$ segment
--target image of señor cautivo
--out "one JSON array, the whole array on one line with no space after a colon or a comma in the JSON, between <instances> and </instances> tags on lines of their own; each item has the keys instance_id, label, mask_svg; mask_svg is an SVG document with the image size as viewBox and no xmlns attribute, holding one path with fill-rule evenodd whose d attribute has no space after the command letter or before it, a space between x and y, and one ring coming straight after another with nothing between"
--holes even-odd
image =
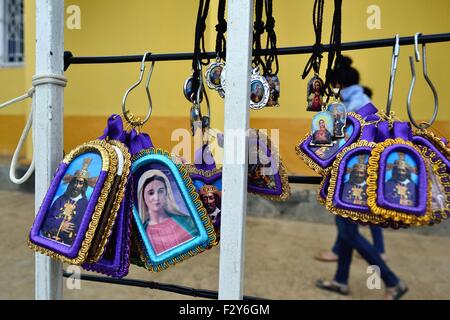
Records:
<instances>
[{"instance_id":1,"label":"image of se\u00f1or cautivo","mask_svg":"<svg viewBox=\"0 0 450 320\"><path fill-rule=\"evenodd\" d=\"M97 181L98 177L90 177L89 170L89 166L92 162L92 158L84 158L82 168L73 174L66 174L61 182L61 185L68 184L65 192L54 201L47 213L42 227L40 231L42 236L70 246L72 245L75 239L82 220L89 202L89 197L86 193L88 187L94 187Z\"/></svg>"},{"instance_id":2,"label":"image of se\u00f1or cautivo","mask_svg":"<svg viewBox=\"0 0 450 320\"><path fill-rule=\"evenodd\" d=\"M161 254L191 240L199 236L199 231L190 215L181 211L174 197L171 184L168 177L160 170L152 169L143 173L138 182L138 208L140 217L147 237L156 255Z\"/></svg>"}]
</instances>

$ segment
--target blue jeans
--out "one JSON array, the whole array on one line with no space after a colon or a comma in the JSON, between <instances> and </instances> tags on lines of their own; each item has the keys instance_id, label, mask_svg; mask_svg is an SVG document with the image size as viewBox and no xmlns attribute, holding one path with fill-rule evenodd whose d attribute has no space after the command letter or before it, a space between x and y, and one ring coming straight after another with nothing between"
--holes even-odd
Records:
<instances>
[{"instance_id":1,"label":"blue jeans","mask_svg":"<svg viewBox=\"0 0 450 320\"><path fill-rule=\"evenodd\" d=\"M377 265L380 269L380 276L387 288L395 286L400 282L398 278L389 268L381 258L379 253L375 247L368 242L358 231L358 224L347 220L347 219L337 216L336 219L336 225L338 229L338 255L339 257L337 270L334 279L337 282L343 284L348 284L349 275L353 251L354 248L370 265Z\"/></svg>"},{"instance_id":2,"label":"blue jeans","mask_svg":"<svg viewBox=\"0 0 450 320\"><path fill-rule=\"evenodd\" d=\"M379 254L384 254L385 252L383 233L382 228L376 225L371 224L369 227L372 235L373 243L373 244L375 248ZM340 242L338 241L339 235L338 235L335 242L334 247L333 245L332 252L337 255L338 255Z\"/></svg>"}]
</instances>

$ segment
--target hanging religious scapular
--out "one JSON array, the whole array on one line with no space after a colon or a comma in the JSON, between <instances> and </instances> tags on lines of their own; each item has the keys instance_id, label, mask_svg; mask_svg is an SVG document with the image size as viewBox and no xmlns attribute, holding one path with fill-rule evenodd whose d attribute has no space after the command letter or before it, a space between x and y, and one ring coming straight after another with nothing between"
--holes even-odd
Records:
<instances>
[{"instance_id":1,"label":"hanging religious scapular","mask_svg":"<svg viewBox=\"0 0 450 320\"><path fill-rule=\"evenodd\" d=\"M114 148L122 149L123 159L119 158L119 164L124 161L125 165L119 175L123 177L120 182L116 179L110 192L112 194L117 192L124 193L123 200L120 206L109 239L101 225L108 225L108 220L112 220L113 216L104 214L100 223L99 228L94 238L94 242L107 241L106 246L103 246L103 252L101 257L98 261L94 262L88 258L87 262L83 263L82 267L87 270L102 273L117 278L122 278L128 274L129 266L129 259L131 243L131 185L128 184L130 171L131 157L128 147L129 143L127 137L126 132L123 128L122 118L118 115L112 115L108 121L108 125L103 136L99 138L105 140L112 144ZM124 144L126 147L126 152L123 151ZM114 205L110 201L109 206Z\"/></svg>"},{"instance_id":2,"label":"hanging religious scapular","mask_svg":"<svg viewBox=\"0 0 450 320\"><path fill-rule=\"evenodd\" d=\"M311 130L311 139L309 144L310 146L329 147L333 146L334 143L332 139L334 132L334 118L332 113L324 108L324 110L313 116Z\"/></svg>"},{"instance_id":3,"label":"hanging religious scapular","mask_svg":"<svg viewBox=\"0 0 450 320\"><path fill-rule=\"evenodd\" d=\"M325 92L324 83L322 79L321 79L317 73L309 81L307 85L307 111L311 111L318 112L322 110L323 103L323 99Z\"/></svg>"},{"instance_id":4,"label":"hanging religious scapular","mask_svg":"<svg viewBox=\"0 0 450 320\"><path fill-rule=\"evenodd\" d=\"M324 187L326 183L327 190L321 194L326 194L326 207L329 212L339 216L363 223L371 223L384 226L388 226L387 220L381 216L372 213L367 202L367 173L369 165L368 161L372 151L376 145L375 140L379 141L386 139L382 135L389 131L388 122L380 122L377 127L375 124L368 124L364 126L360 139L356 142L340 151L334 162L328 182L324 182Z\"/></svg>"},{"instance_id":5,"label":"hanging religious scapular","mask_svg":"<svg viewBox=\"0 0 450 320\"><path fill-rule=\"evenodd\" d=\"M270 94L270 87L268 82L265 77L260 75L259 67L257 67L252 70L251 76L250 87L250 108L255 110L259 110L263 108L267 104Z\"/></svg>"},{"instance_id":6,"label":"hanging religious scapular","mask_svg":"<svg viewBox=\"0 0 450 320\"><path fill-rule=\"evenodd\" d=\"M350 111L347 115L345 130L344 129L345 134L343 138L337 138L334 142L332 146L311 145L313 138L312 133L308 132L302 140L295 147L297 154L311 169L322 175L326 175L333 163L337 154L344 148L357 141L361 133L361 129L366 122L376 121L380 118L376 114L377 110L373 104L370 103L359 109L356 113ZM331 117L329 121L335 121ZM315 127L319 127L319 123L317 123Z\"/></svg>"},{"instance_id":7,"label":"hanging religious scapular","mask_svg":"<svg viewBox=\"0 0 450 320\"><path fill-rule=\"evenodd\" d=\"M211 63L207 69L205 73L205 78L207 86L211 89L216 90L221 98L225 98L225 93L224 89L221 84L221 75L225 65L221 58L225 56L226 44L224 34L226 32L227 24L224 17L225 15L226 0L219 0L218 11L218 23L216 26L217 33L216 38L216 61Z\"/></svg>"},{"instance_id":8,"label":"hanging religious scapular","mask_svg":"<svg viewBox=\"0 0 450 320\"><path fill-rule=\"evenodd\" d=\"M367 183L367 202L373 213L394 221L409 225L426 225L432 221L431 200L431 182L427 167L420 150L411 142L412 134L410 124L405 122L393 122L393 137L377 144L370 154Z\"/></svg>"},{"instance_id":9,"label":"hanging religious scapular","mask_svg":"<svg viewBox=\"0 0 450 320\"><path fill-rule=\"evenodd\" d=\"M325 109L332 114L334 119L334 125L333 138L341 138L345 137L345 127L347 116L347 111L345 105L340 101L339 94L339 89L333 88L334 96L335 101L330 104Z\"/></svg>"},{"instance_id":10,"label":"hanging religious scapular","mask_svg":"<svg viewBox=\"0 0 450 320\"><path fill-rule=\"evenodd\" d=\"M219 241L220 237L221 209L222 183L222 170L216 167L216 163L213 155L211 152L211 142L206 142L202 147L195 151L194 164L187 164L187 170L190 176L203 204L214 227L217 241Z\"/></svg>"},{"instance_id":11,"label":"hanging religious scapular","mask_svg":"<svg viewBox=\"0 0 450 320\"><path fill-rule=\"evenodd\" d=\"M124 208L123 198L125 193L130 165L128 149L118 140L102 140L98 139L80 145L67 154L58 167L31 229L28 244L30 248L63 262L79 265L85 262L96 263L102 258L120 207Z\"/></svg>"},{"instance_id":12,"label":"hanging religious scapular","mask_svg":"<svg viewBox=\"0 0 450 320\"><path fill-rule=\"evenodd\" d=\"M290 198L291 193L289 184L287 171L279 154L277 145L268 137L264 130L254 129L250 129L248 143L249 147L248 168L248 191L273 201L285 201Z\"/></svg>"},{"instance_id":13,"label":"hanging religious scapular","mask_svg":"<svg viewBox=\"0 0 450 320\"><path fill-rule=\"evenodd\" d=\"M221 98L225 98L225 93L224 89L221 84L221 76L224 66L225 68L225 63L220 60L222 59L218 56L215 62L211 63L208 67L205 73L205 77L207 86L211 89L212 89L216 90Z\"/></svg>"},{"instance_id":14,"label":"hanging religious scapular","mask_svg":"<svg viewBox=\"0 0 450 320\"><path fill-rule=\"evenodd\" d=\"M277 49L276 43L277 39L275 31L275 20L273 16L272 1L265 1L266 9L266 22L265 27L267 34L267 41L266 50L270 53L264 57L265 59L265 72L264 76L269 84L270 91L269 98L266 105L268 107L279 107L280 87L280 80L278 76L279 67L278 56L276 53ZM275 61L275 71L272 70L272 65Z\"/></svg>"}]
</instances>

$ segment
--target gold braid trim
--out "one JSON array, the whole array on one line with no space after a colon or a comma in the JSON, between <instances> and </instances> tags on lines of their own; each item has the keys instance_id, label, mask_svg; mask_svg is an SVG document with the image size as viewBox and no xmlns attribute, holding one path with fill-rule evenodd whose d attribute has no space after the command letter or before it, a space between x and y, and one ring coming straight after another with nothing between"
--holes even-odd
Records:
<instances>
[{"instance_id":1,"label":"gold braid trim","mask_svg":"<svg viewBox=\"0 0 450 320\"><path fill-rule=\"evenodd\" d=\"M118 189L116 194L109 195L115 197L113 206L112 206L110 215L106 226L103 232L98 248L92 248L97 251L91 253L88 257L86 262L93 263L98 261L102 256L106 248L107 243L112 233L113 227L116 220L117 214L123 199L130 169L131 165L131 155L128 149L124 144L117 140L108 140L107 142L112 145L118 147L123 154L124 160L121 178Z\"/></svg>"},{"instance_id":2,"label":"gold braid trim","mask_svg":"<svg viewBox=\"0 0 450 320\"><path fill-rule=\"evenodd\" d=\"M327 178L327 176L324 176L319 186L319 190L317 194L317 199L318 203L324 206L326 205L326 199L323 199L321 196L321 191L324 187L325 182Z\"/></svg>"},{"instance_id":3,"label":"gold braid trim","mask_svg":"<svg viewBox=\"0 0 450 320\"><path fill-rule=\"evenodd\" d=\"M428 188L427 195L426 211L424 216L418 217L414 215L396 211L397 210L388 209L378 206L376 201L377 197L377 186L380 155L387 147L395 145L405 145L413 148L419 152L421 151L409 141L398 138L394 139L388 139L381 143L378 143L372 151L369 161L368 175L367 182L368 186L367 190L368 200L368 205L373 213L381 216L385 219L391 219L394 221L399 221L405 224L419 226L429 224L429 223L433 216L431 209L431 183L430 179L427 179Z\"/></svg>"},{"instance_id":4,"label":"gold braid trim","mask_svg":"<svg viewBox=\"0 0 450 320\"><path fill-rule=\"evenodd\" d=\"M304 152L301 150L300 145L302 145L311 135L311 133L307 133L305 137L295 146L296 153L306 164L306 165L319 174L323 176L326 176L331 170L332 165L326 168L323 168L319 165L310 157ZM359 139L362 133L362 128L367 124L363 118L358 113L352 112L348 112L348 115L352 116L354 118L359 122L361 127L360 130L359 134L357 134L356 139L357 140ZM354 130L356 129L354 126Z\"/></svg>"},{"instance_id":5,"label":"gold braid trim","mask_svg":"<svg viewBox=\"0 0 450 320\"><path fill-rule=\"evenodd\" d=\"M421 130L416 130L414 133L415 135L423 137L430 141L445 155L447 159L450 159L450 148L448 148L446 144L437 136L432 132L425 129L419 129Z\"/></svg>"},{"instance_id":6,"label":"gold braid trim","mask_svg":"<svg viewBox=\"0 0 450 320\"><path fill-rule=\"evenodd\" d=\"M431 173L438 177L440 182L444 188L445 199L445 207L439 210L434 210L432 219L434 223L439 223L446 219L450 218L450 214L446 213L450 211L450 204L448 200L450 197L450 191L446 191L444 187L450 187L450 182L442 181L447 178L448 178L448 174L446 173L448 168L439 158L439 156L437 160L432 160L437 156L434 152L423 146L417 146L424 158L430 162L433 172ZM442 218L437 217L438 213ZM444 172L438 172L442 170Z\"/></svg>"},{"instance_id":7,"label":"gold braid trim","mask_svg":"<svg viewBox=\"0 0 450 320\"><path fill-rule=\"evenodd\" d=\"M282 159L277 147L274 143L273 145L269 137L262 132L258 128L257 132L257 136L262 135L266 138L267 145L265 146L270 150L271 154L272 159L275 159L273 154L276 154L278 159L277 168L278 166L278 174L279 174L282 187L282 191L280 195L269 195L256 192L250 191L249 192L260 196L267 199L274 201L285 201L289 199L291 195L291 191L290 186L288 180L288 176L287 171L282 161ZM270 145L270 149L269 148Z\"/></svg>"},{"instance_id":8,"label":"gold braid trim","mask_svg":"<svg viewBox=\"0 0 450 320\"><path fill-rule=\"evenodd\" d=\"M161 155L174 162L181 175L190 197L208 235L208 242L203 246L198 246L191 250L178 256L161 263L154 264L149 259L148 254L145 253L145 247L141 238L135 232L135 239L137 240L138 248L142 262L144 263L145 268L151 271L158 272L168 268L169 267L185 260L217 245L218 243L215 231L212 223L202 203L188 172L186 165L179 162L178 163L173 160L179 158L160 148L149 148L141 151L132 157L132 162L133 162L142 157L154 154Z\"/></svg>"},{"instance_id":9,"label":"gold braid trim","mask_svg":"<svg viewBox=\"0 0 450 320\"><path fill-rule=\"evenodd\" d=\"M222 171L221 169L217 168L210 170L197 169L197 168L195 165L191 164L186 164L186 169L189 174L189 175L194 174L202 175L203 176L209 178L213 176L218 173L221 173Z\"/></svg>"},{"instance_id":10,"label":"gold braid trim","mask_svg":"<svg viewBox=\"0 0 450 320\"><path fill-rule=\"evenodd\" d=\"M345 148L337 155L332 167L329 187L326 202L326 208L332 213L336 215L356 221L369 222L375 224L379 224L385 222L385 218L369 213L362 212L344 209L335 207L333 200L334 195L339 171L339 167L342 160L346 153L360 147L369 147L373 149L376 145L376 143L363 140L358 141Z\"/></svg>"},{"instance_id":11,"label":"gold braid trim","mask_svg":"<svg viewBox=\"0 0 450 320\"><path fill-rule=\"evenodd\" d=\"M304 161L306 165L317 173L323 176L325 176L329 173L330 169L331 168L328 168L324 169L320 166L311 158L304 152L301 150L300 145L301 145L309 138L311 134L309 132L295 147L296 154L300 157L300 159Z\"/></svg>"},{"instance_id":12,"label":"gold braid trim","mask_svg":"<svg viewBox=\"0 0 450 320\"><path fill-rule=\"evenodd\" d=\"M41 247L33 243L28 238L28 246L33 250L49 256L54 259L67 263L75 265L79 265L83 263L86 258L99 221L116 173L118 162L115 150L107 143L101 140L95 140L82 144L74 149L64 158L63 163L70 164L77 156L90 151L96 151L101 154L102 162L102 171L107 171L107 176L103 185L87 230L76 258L71 259L64 256L49 249Z\"/></svg>"}]
</instances>

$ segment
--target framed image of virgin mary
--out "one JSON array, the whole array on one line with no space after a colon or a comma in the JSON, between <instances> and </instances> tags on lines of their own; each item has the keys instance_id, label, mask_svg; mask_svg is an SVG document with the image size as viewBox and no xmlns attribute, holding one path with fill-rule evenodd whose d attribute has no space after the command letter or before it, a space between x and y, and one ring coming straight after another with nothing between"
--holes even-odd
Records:
<instances>
[{"instance_id":1,"label":"framed image of virgin mary","mask_svg":"<svg viewBox=\"0 0 450 320\"><path fill-rule=\"evenodd\" d=\"M213 226L205 208L183 164L173 162L173 158L167 153L159 149L146 149L133 159L132 170L134 191L133 196L133 219L138 231L138 238L146 268L156 271L160 271L191 256L195 253L199 253L215 244L216 238Z\"/></svg>"}]
</instances>

